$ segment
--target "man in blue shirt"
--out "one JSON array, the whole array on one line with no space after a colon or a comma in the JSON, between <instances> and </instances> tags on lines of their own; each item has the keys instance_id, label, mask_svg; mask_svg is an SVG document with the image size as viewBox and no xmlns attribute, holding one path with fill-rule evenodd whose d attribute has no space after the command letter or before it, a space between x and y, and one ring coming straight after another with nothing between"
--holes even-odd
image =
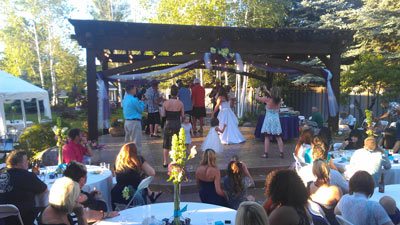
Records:
<instances>
[{"instance_id":1,"label":"man in blue shirt","mask_svg":"<svg viewBox=\"0 0 400 225\"><path fill-rule=\"evenodd\" d=\"M126 85L126 93L122 102L123 112L124 117L125 121L124 127L125 131L125 142L133 142L135 143L139 153L141 153L142 145L141 141L142 137L142 128L141 126L142 114L145 108L145 103L139 99L135 96L137 92L137 87L130 85Z\"/></svg>"},{"instance_id":2,"label":"man in blue shirt","mask_svg":"<svg viewBox=\"0 0 400 225\"><path fill-rule=\"evenodd\" d=\"M183 103L184 107L185 114L192 116L192 110L193 106L191 96L191 90L190 92L189 88L185 87L182 81L183 80L179 80L176 82L179 88L178 95L179 100Z\"/></svg>"}]
</instances>

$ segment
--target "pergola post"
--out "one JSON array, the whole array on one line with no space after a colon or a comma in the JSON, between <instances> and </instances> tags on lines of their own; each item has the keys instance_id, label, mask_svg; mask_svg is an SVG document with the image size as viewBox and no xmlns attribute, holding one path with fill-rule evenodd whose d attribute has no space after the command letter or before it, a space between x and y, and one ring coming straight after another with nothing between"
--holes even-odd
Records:
<instances>
[{"instance_id":1,"label":"pergola post","mask_svg":"<svg viewBox=\"0 0 400 225\"><path fill-rule=\"evenodd\" d=\"M108 98L109 99L110 99L109 94L109 83L107 79L103 78L104 80L105 87ZM109 61L105 60L103 61L102 62L102 69L103 71L108 70L108 62ZM109 134L108 129L109 128L103 128L103 134ZM111 107L108 105L103 105L103 107Z\"/></svg>"},{"instance_id":2,"label":"pergola post","mask_svg":"<svg viewBox=\"0 0 400 225\"><path fill-rule=\"evenodd\" d=\"M333 91L337 100L339 105L340 97L340 72L341 56L340 52L335 52L330 55L330 59L329 60L326 64L327 68L331 71L332 75L331 83ZM339 117L338 115L335 117L330 117L328 121L329 125L329 126L333 131L337 131L338 129L338 125Z\"/></svg>"},{"instance_id":3,"label":"pergola post","mask_svg":"<svg viewBox=\"0 0 400 225\"><path fill-rule=\"evenodd\" d=\"M97 81L96 74L95 53L94 49L90 48L86 48L87 75L87 85L88 107L88 119L87 117L88 125L88 130L89 140L96 140L98 137L98 116L97 112L98 108L97 93Z\"/></svg>"}]
</instances>

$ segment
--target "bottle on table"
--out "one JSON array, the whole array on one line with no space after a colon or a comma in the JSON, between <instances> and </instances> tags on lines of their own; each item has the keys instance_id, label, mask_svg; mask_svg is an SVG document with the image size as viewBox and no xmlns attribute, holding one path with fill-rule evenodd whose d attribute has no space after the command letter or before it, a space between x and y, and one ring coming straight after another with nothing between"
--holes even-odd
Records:
<instances>
[{"instance_id":1,"label":"bottle on table","mask_svg":"<svg viewBox=\"0 0 400 225\"><path fill-rule=\"evenodd\" d=\"M380 177L380 179L378 185L378 189L379 193L384 193L385 191L384 175L384 173L382 173Z\"/></svg>"}]
</instances>

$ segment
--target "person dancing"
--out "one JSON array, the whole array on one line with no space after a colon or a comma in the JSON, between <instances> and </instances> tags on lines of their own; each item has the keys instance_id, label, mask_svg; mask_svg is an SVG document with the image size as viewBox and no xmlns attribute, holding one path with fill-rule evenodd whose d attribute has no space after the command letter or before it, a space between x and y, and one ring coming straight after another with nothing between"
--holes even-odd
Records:
<instances>
[{"instance_id":1,"label":"person dancing","mask_svg":"<svg viewBox=\"0 0 400 225\"><path fill-rule=\"evenodd\" d=\"M261 129L261 133L265 134L264 147L264 154L260 157L265 158L269 157L268 153L270 145L270 137L275 137L277 141L280 153L280 158L284 158L283 147L283 142L281 137L282 131L279 116L279 112L281 104L280 89L277 87L272 87L270 93L267 89L266 97L256 97L256 100L266 104L266 113L263 124Z\"/></svg>"},{"instance_id":2,"label":"person dancing","mask_svg":"<svg viewBox=\"0 0 400 225\"><path fill-rule=\"evenodd\" d=\"M215 114L219 111L217 118L218 118L219 122L219 129L224 131L220 136L221 142L223 144L236 144L240 143L245 142L246 139L244 137L241 133L238 126L238 120L231 108L230 105L226 90L221 87L218 96L217 102L212 115L211 118L214 118Z\"/></svg>"}]
</instances>

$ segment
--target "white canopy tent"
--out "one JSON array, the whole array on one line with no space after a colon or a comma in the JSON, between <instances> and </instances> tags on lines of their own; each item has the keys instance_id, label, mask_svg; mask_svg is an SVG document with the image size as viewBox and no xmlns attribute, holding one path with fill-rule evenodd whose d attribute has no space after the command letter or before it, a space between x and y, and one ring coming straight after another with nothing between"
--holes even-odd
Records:
<instances>
[{"instance_id":1,"label":"white canopy tent","mask_svg":"<svg viewBox=\"0 0 400 225\"><path fill-rule=\"evenodd\" d=\"M47 91L42 89L19 78L7 73L3 71L0 71L0 135L5 135L7 131L5 113L4 107L4 103L11 103L19 100L21 103L21 107L24 125L26 128L26 116L25 112L24 101L31 101L32 99L36 99L36 103L38 115L38 121L41 122L41 116L39 104L39 101L43 101L44 109L44 115L50 119L51 119L51 112L49 100L49 96Z\"/></svg>"}]
</instances>

